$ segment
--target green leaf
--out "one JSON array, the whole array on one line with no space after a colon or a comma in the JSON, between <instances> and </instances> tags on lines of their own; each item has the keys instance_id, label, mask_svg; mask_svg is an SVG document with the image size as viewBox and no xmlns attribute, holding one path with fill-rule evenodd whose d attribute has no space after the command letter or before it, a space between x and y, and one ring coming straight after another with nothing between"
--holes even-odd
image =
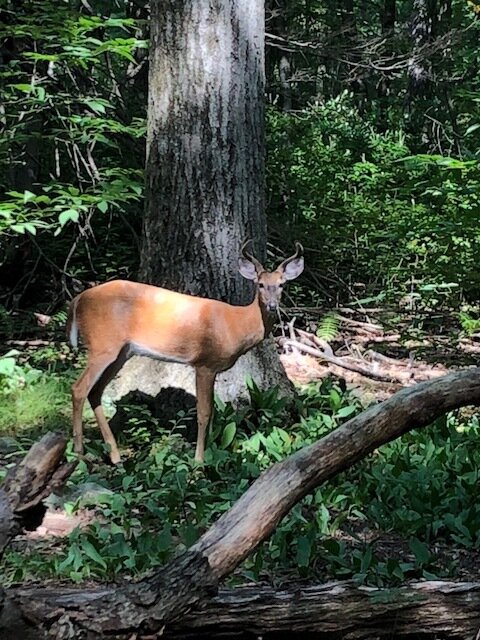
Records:
<instances>
[{"instance_id":1,"label":"green leaf","mask_svg":"<svg viewBox=\"0 0 480 640\"><path fill-rule=\"evenodd\" d=\"M223 431L220 446L222 449L226 449L232 442L235 436L236 432L236 424L233 422L229 422L231 423L227 424Z\"/></svg>"},{"instance_id":2,"label":"green leaf","mask_svg":"<svg viewBox=\"0 0 480 640\"><path fill-rule=\"evenodd\" d=\"M297 543L297 562L299 566L304 567L308 567L311 555L312 547L310 540L305 536L299 536Z\"/></svg>"},{"instance_id":3,"label":"green leaf","mask_svg":"<svg viewBox=\"0 0 480 640\"><path fill-rule=\"evenodd\" d=\"M105 213L108 209L108 202L104 200L97 202L97 208L103 213Z\"/></svg>"},{"instance_id":4,"label":"green leaf","mask_svg":"<svg viewBox=\"0 0 480 640\"><path fill-rule=\"evenodd\" d=\"M12 230L20 234L24 234L26 230L24 224L15 224L11 226L11 228Z\"/></svg>"},{"instance_id":5,"label":"green leaf","mask_svg":"<svg viewBox=\"0 0 480 640\"><path fill-rule=\"evenodd\" d=\"M38 86L37 85L36 90L37 96L40 101L43 102L45 101L46 92L44 87Z\"/></svg>"},{"instance_id":6,"label":"green leaf","mask_svg":"<svg viewBox=\"0 0 480 640\"><path fill-rule=\"evenodd\" d=\"M18 90L26 93L30 93L31 92L33 88L31 84L25 84L21 83L19 84L15 84L9 85L13 88L18 89Z\"/></svg>"},{"instance_id":7,"label":"green leaf","mask_svg":"<svg viewBox=\"0 0 480 640\"><path fill-rule=\"evenodd\" d=\"M28 190L25 190L23 194L23 202L26 203L30 201L31 200L35 199L36 195L36 194Z\"/></svg>"},{"instance_id":8,"label":"green leaf","mask_svg":"<svg viewBox=\"0 0 480 640\"><path fill-rule=\"evenodd\" d=\"M92 544L87 539L82 542L82 549L85 554L92 560L101 566L106 569L107 566L106 563Z\"/></svg>"},{"instance_id":9,"label":"green leaf","mask_svg":"<svg viewBox=\"0 0 480 640\"><path fill-rule=\"evenodd\" d=\"M124 476L122 480L122 489L125 493L126 492L134 481L135 481L135 477L131 475L127 475L129 476Z\"/></svg>"},{"instance_id":10,"label":"green leaf","mask_svg":"<svg viewBox=\"0 0 480 640\"><path fill-rule=\"evenodd\" d=\"M420 565L427 564L430 560L431 556L430 552L425 544L416 538L411 538L409 541L409 546L417 561Z\"/></svg>"},{"instance_id":11,"label":"green leaf","mask_svg":"<svg viewBox=\"0 0 480 640\"><path fill-rule=\"evenodd\" d=\"M68 209L66 210L61 212L59 216L59 222L62 227L68 222L71 221L77 223L79 219L79 213L77 210L73 209Z\"/></svg>"},{"instance_id":12,"label":"green leaf","mask_svg":"<svg viewBox=\"0 0 480 640\"><path fill-rule=\"evenodd\" d=\"M87 98L85 101L85 104L96 113L104 114L106 111L106 106L111 106L107 101L103 100L99 100Z\"/></svg>"},{"instance_id":13,"label":"green leaf","mask_svg":"<svg viewBox=\"0 0 480 640\"><path fill-rule=\"evenodd\" d=\"M36 235L36 228L34 224L30 223L25 223L24 226L27 231L33 235Z\"/></svg>"},{"instance_id":14,"label":"green leaf","mask_svg":"<svg viewBox=\"0 0 480 640\"><path fill-rule=\"evenodd\" d=\"M336 413L337 417L342 418L347 417L351 415L356 412L356 408L353 404L348 406L342 407Z\"/></svg>"},{"instance_id":15,"label":"green leaf","mask_svg":"<svg viewBox=\"0 0 480 640\"><path fill-rule=\"evenodd\" d=\"M170 526L164 527L160 533L156 536L157 540L158 550L162 552L162 551L166 551L170 549L172 545L172 538Z\"/></svg>"},{"instance_id":16,"label":"green leaf","mask_svg":"<svg viewBox=\"0 0 480 640\"><path fill-rule=\"evenodd\" d=\"M0 375L10 376L14 373L15 369L16 362L14 358L10 357L4 357L0 359Z\"/></svg>"},{"instance_id":17,"label":"green leaf","mask_svg":"<svg viewBox=\"0 0 480 640\"><path fill-rule=\"evenodd\" d=\"M465 136L466 136L472 133L478 129L480 128L480 123L475 123L477 124L470 125L465 132Z\"/></svg>"}]
</instances>

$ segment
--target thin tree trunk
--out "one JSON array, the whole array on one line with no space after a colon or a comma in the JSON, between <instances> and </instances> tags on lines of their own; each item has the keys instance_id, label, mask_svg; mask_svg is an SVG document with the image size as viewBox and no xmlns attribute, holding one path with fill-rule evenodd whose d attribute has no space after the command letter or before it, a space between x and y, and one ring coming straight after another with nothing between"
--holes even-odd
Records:
<instances>
[{"instance_id":1,"label":"thin tree trunk","mask_svg":"<svg viewBox=\"0 0 480 640\"><path fill-rule=\"evenodd\" d=\"M380 15L380 18L382 30L382 35L387 36L392 36L395 28L396 18L396 0L384 0L383 4L383 8Z\"/></svg>"},{"instance_id":2,"label":"thin tree trunk","mask_svg":"<svg viewBox=\"0 0 480 640\"><path fill-rule=\"evenodd\" d=\"M51 637L68 638L131 637L132 632L139 633L156 632L180 618L187 610L211 596L220 580L233 571L236 566L263 541L269 537L279 522L297 502L317 486L346 469L379 447L412 429L425 426L448 411L467 405L480 403L480 369L476 368L449 375L437 380L402 390L383 403L375 406L349 421L318 442L308 446L266 471L235 504L190 549L167 566L142 582L124 587L84 590L80 595L71 590L65 594L55 590L15 592L15 601L22 617L48 630Z\"/></svg>"},{"instance_id":3,"label":"thin tree trunk","mask_svg":"<svg viewBox=\"0 0 480 640\"><path fill-rule=\"evenodd\" d=\"M270 98L271 102L278 104L283 111L287 112L292 109L292 81L294 58L292 52L288 51L277 46L269 46L266 53L267 85L269 88ZM266 28L268 33L288 40L289 35L288 30L288 2L285 0L270 0L267 4L267 15Z\"/></svg>"},{"instance_id":4,"label":"thin tree trunk","mask_svg":"<svg viewBox=\"0 0 480 640\"><path fill-rule=\"evenodd\" d=\"M431 80L431 63L429 59L425 57L422 50L425 45L431 41L433 34L434 19L436 15L436 5L435 0L414 0L411 24L412 54L408 64L409 95L409 99L413 100L416 96L420 96L424 95Z\"/></svg>"}]
</instances>

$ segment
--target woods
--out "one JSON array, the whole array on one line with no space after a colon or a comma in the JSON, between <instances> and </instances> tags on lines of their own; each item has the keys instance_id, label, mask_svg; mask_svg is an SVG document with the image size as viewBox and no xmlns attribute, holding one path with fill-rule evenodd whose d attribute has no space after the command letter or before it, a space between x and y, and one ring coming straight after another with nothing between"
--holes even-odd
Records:
<instances>
[{"instance_id":1,"label":"woods","mask_svg":"<svg viewBox=\"0 0 480 640\"><path fill-rule=\"evenodd\" d=\"M4 479L0 519L3 632L68 637L132 637L283 633L334 633L346 638L411 636L474 637L480 626L478 610L480 508L476 496L480 456L478 449L479 224L478 7L475 2L396 0L377 3L272 0L126 3L5 3L0 8L2 103L0 230L0 471ZM304 245L306 270L284 293L270 337L219 377L203 462L194 459L196 424L194 376L186 366L134 356L107 388L105 408L121 452L122 465L109 465L110 446L100 442L92 413L85 413L85 452L78 460L71 446L70 386L85 366L85 350L73 351L63 337L68 302L100 282L119 279L153 283L174 291L244 305L252 302L254 289L238 272L242 243L249 238L266 271L290 257L295 241ZM188 348L214 356L228 338L218 316L214 332L203 315L180 319L167 309L162 331L176 335L176 355ZM272 293L260 266L252 276L259 297ZM98 352L104 360L112 337L97 325ZM65 524L63 535L54 538L47 525L53 513ZM239 314L236 330L249 345L254 336ZM144 335L135 336L125 354L140 350ZM109 308L112 318L127 300L119 295ZM193 333L179 330L194 321L203 326ZM34 511L33 522L24 523L25 504ZM305 625L289 614L294 602ZM349 610L349 621L334 611Z\"/></svg>"}]
</instances>

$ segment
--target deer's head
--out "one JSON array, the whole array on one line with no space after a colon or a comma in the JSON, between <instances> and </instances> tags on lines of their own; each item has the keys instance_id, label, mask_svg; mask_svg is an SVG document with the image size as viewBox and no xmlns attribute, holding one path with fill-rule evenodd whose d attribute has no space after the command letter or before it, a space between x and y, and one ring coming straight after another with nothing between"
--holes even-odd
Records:
<instances>
[{"instance_id":1,"label":"deer's head","mask_svg":"<svg viewBox=\"0 0 480 640\"><path fill-rule=\"evenodd\" d=\"M257 286L260 302L266 311L270 313L276 312L279 306L284 285L286 281L295 279L301 274L304 268L303 249L302 245L296 241L296 250L295 254L286 259L272 272L266 271L262 265L248 250L253 240L248 239L242 246L241 251L241 258L239 258L239 270L242 276L250 280L254 281Z\"/></svg>"}]
</instances>

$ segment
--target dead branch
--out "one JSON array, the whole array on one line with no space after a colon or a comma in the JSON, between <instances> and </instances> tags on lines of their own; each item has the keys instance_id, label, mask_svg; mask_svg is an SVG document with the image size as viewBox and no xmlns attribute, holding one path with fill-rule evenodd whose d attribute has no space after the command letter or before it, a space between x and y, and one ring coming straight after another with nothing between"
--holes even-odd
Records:
<instances>
[{"instance_id":1,"label":"dead branch","mask_svg":"<svg viewBox=\"0 0 480 640\"><path fill-rule=\"evenodd\" d=\"M406 380L405 375L388 375L382 374L362 366L354 364L339 357L328 355L319 349L307 345L297 340L281 339L280 342L283 346L293 347L320 359L363 376L384 382L399 383L405 384ZM409 379L413 376L409 374Z\"/></svg>"},{"instance_id":2,"label":"dead branch","mask_svg":"<svg viewBox=\"0 0 480 640\"><path fill-rule=\"evenodd\" d=\"M63 485L76 466L77 462L65 463L64 456L67 441L65 437L57 433L47 433L40 441L33 445L23 460L15 468L10 469L0 490L0 555L10 540L22 530L31 519L41 519L43 515L43 510L38 508L42 500L54 490Z\"/></svg>"},{"instance_id":3,"label":"dead branch","mask_svg":"<svg viewBox=\"0 0 480 640\"><path fill-rule=\"evenodd\" d=\"M331 347L327 341L322 339L315 335L307 332L300 329L296 329L298 335L305 339L311 340L314 344L321 348L324 354L328 356L334 356L333 351ZM292 339L295 339L294 335Z\"/></svg>"}]
</instances>

